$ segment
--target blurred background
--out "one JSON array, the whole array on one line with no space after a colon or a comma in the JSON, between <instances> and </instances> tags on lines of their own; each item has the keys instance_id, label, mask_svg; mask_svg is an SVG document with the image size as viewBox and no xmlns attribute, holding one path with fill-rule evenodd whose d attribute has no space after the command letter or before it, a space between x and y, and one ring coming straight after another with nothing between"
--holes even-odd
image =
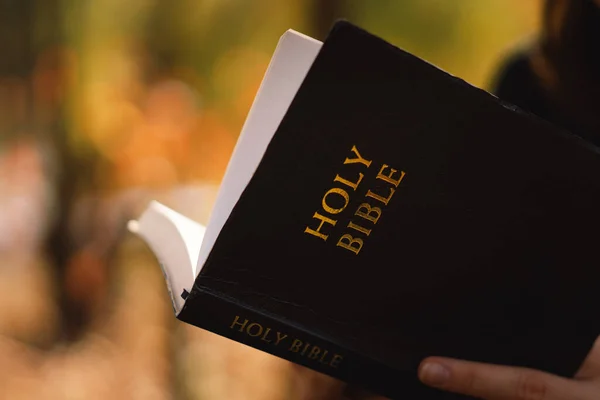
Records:
<instances>
[{"instance_id":1,"label":"blurred background","mask_svg":"<svg viewBox=\"0 0 600 400\"><path fill-rule=\"evenodd\" d=\"M0 0L0 399L170 399L323 399L340 388L334 381L291 364L176 321L158 265L142 242L127 233L124 225L154 198L205 224L220 181L242 125L280 35L289 27L323 40L333 20L342 16L479 87L488 88L506 53L533 40L539 28L541 1L535 0L129 0Z\"/></svg>"}]
</instances>

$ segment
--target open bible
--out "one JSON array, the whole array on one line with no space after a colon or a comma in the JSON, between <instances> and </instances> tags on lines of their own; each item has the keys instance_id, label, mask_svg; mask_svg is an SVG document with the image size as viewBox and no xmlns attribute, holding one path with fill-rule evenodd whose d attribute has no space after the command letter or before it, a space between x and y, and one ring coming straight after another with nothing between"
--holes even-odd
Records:
<instances>
[{"instance_id":1,"label":"open bible","mask_svg":"<svg viewBox=\"0 0 600 400\"><path fill-rule=\"evenodd\" d=\"M442 398L449 395L425 387L417 381L417 366L425 356L436 355L537 368L565 376L573 374L600 333L600 320L594 317L600 300L594 230L600 223L597 207L600 202L600 156L595 146L524 112L345 21L337 22L323 43L291 30L282 35L234 150L206 228L159 203L153 202L129 228L147 242L163 268L177 319L391 397Z\"/></svg>"}]
</instances>

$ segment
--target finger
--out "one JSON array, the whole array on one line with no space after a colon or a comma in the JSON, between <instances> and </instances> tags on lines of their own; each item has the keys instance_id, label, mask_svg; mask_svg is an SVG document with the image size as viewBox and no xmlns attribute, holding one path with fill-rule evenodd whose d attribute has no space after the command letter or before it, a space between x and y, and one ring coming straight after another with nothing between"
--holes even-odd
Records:
<instances>
[{"instance_id":1,"label":"finger","mask_svg":"<svg viewBox=\"0 0 600 400\"><path fill-rule=\"evenodd\" d=\"M600 379L600 337L598 337L595 342L579 370L578 371L575 376L576 378L581 379L587 380L592 379Z\"/></svg>"},{"instance_id":2,"label":"finger","mask_svg":"<svg viewBox=\"0 0 600 400\"><path fill-rule=\"evenodd\" d=\"M578 382L531 369L501 366L442 358L433 357L424 360L419 368L419 377L424 383L437 388L488 400L567 400L577 398L584 398L583 389Z\"/></svg>"}]
</instances>

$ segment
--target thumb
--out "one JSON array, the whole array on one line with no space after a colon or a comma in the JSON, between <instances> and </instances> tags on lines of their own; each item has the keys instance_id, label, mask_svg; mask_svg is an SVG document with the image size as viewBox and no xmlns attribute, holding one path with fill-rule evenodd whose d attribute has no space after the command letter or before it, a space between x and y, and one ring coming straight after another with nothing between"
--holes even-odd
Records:
<instances>
[{"instance_id":1,"label":"thumb","mask_svg":"<svg viewBox=\"0 0 600 400\"><path fill-rule=\"evenodd\" d=\"M562 400L578 398L583 398L587 388L582 386L580 382L525 368L503 366L437 357L430 357L423 361L419 370L419 377L423 383L440 389L488 400L527 399Z\"/></svg>"}]
</instances>

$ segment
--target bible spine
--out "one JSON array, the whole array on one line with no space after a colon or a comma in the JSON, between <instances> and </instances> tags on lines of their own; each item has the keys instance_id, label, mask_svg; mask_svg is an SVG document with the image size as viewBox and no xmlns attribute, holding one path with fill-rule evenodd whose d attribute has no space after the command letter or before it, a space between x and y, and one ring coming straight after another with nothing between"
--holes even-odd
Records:
<instances>
[{"instance_id":1,"label":"bible spine","mask_svg":"<svg viewBox=\"0 0 600 400\"><path fill-rule=\"evenodd\" d=\"M252 309L209 288L197 286L187 298L184 308L178 316L180 320L276 356L351 383L372 388L379 388L380 394L388 396L398 395L400 389L415 386L416 376L408 373L402 374L388 366L359 354L274 315L269 315L259 310ZM389 386L389 382L397 382L395 389Z\"/></svg>"}]
</instances>

